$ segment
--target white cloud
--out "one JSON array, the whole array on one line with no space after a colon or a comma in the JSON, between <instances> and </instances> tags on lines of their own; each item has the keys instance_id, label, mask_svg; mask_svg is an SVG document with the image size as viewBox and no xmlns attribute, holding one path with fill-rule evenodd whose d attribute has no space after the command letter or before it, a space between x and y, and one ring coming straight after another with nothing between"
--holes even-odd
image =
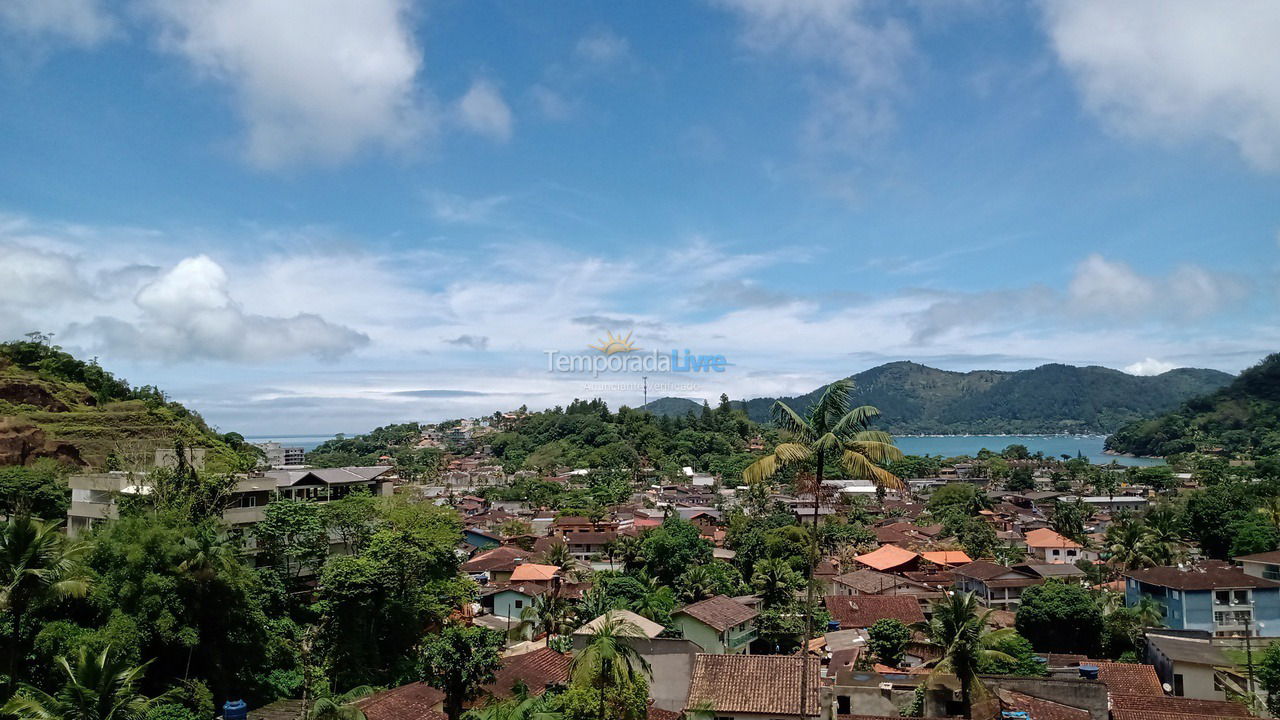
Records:
<instances>
[{"instance_id":1,"label":"white cloud","mask_svg":"<svg viewBox=\"0 0 1280 720\"><path fill-rule=\"evenodd\" d=\"M1123 368L1124 372L1135 375L1144 376L1150 376L1162 374L1178 367L1175 363L1168 362L1149 357L1142 360L1128 365Z\"/></svg>"},{"instance_id":2,"label":"white cloud","mask_svg":"<svg viewBox=\"0 0 1280 720\"><path fill-rule=\"evenodd\" d=\"M505 195L497 195L474 198L470 198L455 194L436 191L427 193L427 199L433 215L440 221L453 224L489 224L495 221L495 212L511 199Z\"/></svg>"},{"instance_id":3,"label":"white cloud","mask_svg":"<svg viewBox=\"0 0 1280 720\"><path fill-rule=\"evenodd\" d=\"M113 35L117 30L116 23L98 0L4 0L0 5L0 25L20 34L33 37L54 37L82 47L96 46Z\"/></svg>"},{"instance_id":4,"label":"white cloud","mask_svg":"<svg viewBox=\"0 0 1280 720\"><path fill-rule=\"evenodd\" d=\"M284 355L308 354L325 359L335 359L368 343L367 335L329 322L312 313L300 313L291 317L271 317L247 312L229 295L227 271L209 257L201 255L184 259L157 278L143 285L133 300L139 313L128 319L100 315L88 323L71 325L67 333L74 341L85 336L111 354L136 357L157 357L173 360L211 359L244 362L260 362Z\"/></svg>"},{"instance_id":5,"label":"white cloud","mask_svg":"<svg viewBox=\"0 0 1280 720\"><path fill-rule=\"evenodd\" d=\"M1140 0L1118 3L1107 0L1051 0L1044 3L1046 26L1060 62L1072 73L1088 108L1119 132L1170 143L1209 137L1231 142L1245 160L1261 170L1280 171L1280 49L1280 4L1270 0L1238 0L1224 4L1191 0Z\"/></svg>"},{"instance_id":6,"label":"white cloud","mask_svg":"<svg viewBox=\"0 0 1280 720\"><path fill-rule=\"evenodd\" d=\"M431 128L426 102L417 85L423 57L411 31L406 0L155 0L150 4L161 25L161 47L187 60L201 75L230 87L237 110L248 128L244 149L251 164L270 169L294 163L336 163L370 146L405 148Z\"/></svg>"},{"instance_id":7,"label":"white cloud","mask_svg":"<svg viewBox=\"0 0 1280 720\"><path fill-rule=\"evenodd\" d=\"M513 121L512 112L495 86L487 80L477 79L458 101L456 107L456 115L461 126L470 131L500 142L507 142L512 136Z\"/></svg>"},{"instance_id":8,"label":"white cloud","mask_svg":"<svg viewBox=\"0 0 1280 720\"><path fill-rule=\"evenodd\" d=\"M1139 320L1155 317L1189 319L1211 315L1244 298L1248 292L1247 283L1239 278L1209 271L1200 266L1188 264L1180 266L1167 276L1149 276L1140 274L1124 262L1110 260L1093 253L1078 264L1068 287L1068 300L1073 311L1088 314L1119 316Z\"/></svg>"},{"instance_id":9,"label":"white cloud","mask_svg":"<svg viewBox=\"0 0 1280 720\"><path fill-rule=\"evenodd\" d=\"M536 84L529 89L529 95L535 105L542 116L550 120L560 121L565 120L572 116L575 111L575 103L560 93L543 84Z\"/></svg>"}]
</instances>

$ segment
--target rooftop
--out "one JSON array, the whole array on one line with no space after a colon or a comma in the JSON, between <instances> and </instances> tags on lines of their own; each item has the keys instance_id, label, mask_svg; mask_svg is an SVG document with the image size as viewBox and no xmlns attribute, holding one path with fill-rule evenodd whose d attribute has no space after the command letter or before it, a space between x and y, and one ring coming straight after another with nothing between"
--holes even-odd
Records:
<instances>
[{"instance_id":1,"label":"rooftop","mask_svg":"<svg viewBox=\"0 0 1280 720\"><path fill-rule=\"evenodd\" d=\"M1028 547L1041 548L1078 549L1082 547L1080 544L1048 528L1039 528L1025 533L1025 539Z\"/></svg>"},{"instance_id":2,"label":"rooftop","mask_svg":"<svg viewBox=\"0 0 1280 720\"><path fill-rule=\"evenodd\" d=\"M1273 588L1280 587L1280 582L1273 581L1245 574L1241 569L1222 565L1208 564L1188 567L1164 566L1126 572L1125 576L1143 583L1182 590L1210 590L1218 588Z\"/></svg>"},{"instance_id":3,"label":"rooftop","mask_svg":"<svg viewBox=\"0 0 1280 720\"><path fill-rule=\"evenodd\" d=\"M856 556L855 561L877 570L887 570L908 564L919 558L917 554L909 550L891 544L884 545L872 552Z\"/></svg>"},{"instance_id":4,"label":"rooftop","mask_svg":"<svg viewBox=\"0 0 1280 720\"><path fill-rule=\"evenodd\" d=\"M824 603L832 618L840 623L841 629L864 628L869 627L880 619L888 618L895 619L907 624L924 621L924 616L919 603L915 597L910 595L856 595L852 596L824 596Z\"/></svg>"},{"instance_id":5,"label":"rooftop","mask_svg":"<svg viewBox=\"0 0 1280 720\"><path fill-rule=\"evenodd\" d=\"M820 713L819 688L821 681L819 675L820 662L819 658L775 655L723 655L697 654L686 709L697 709L708 704L719 714L746 713L776 716L816 716ZM802 709L799 691L802 671L810 677Z\"/></svg>"},{"instance_id":6,"label":"rooftop","mask_svg":"<svg viewBox=\"0 0 1280 720\"><path fill-rule=\"evenodd\" d=\"M752 619L759 615L756 611L724 595L718 595L702 601L688 605L678 610L675 614L686 614L720 632Z\"/></svg>"}]
</instances>

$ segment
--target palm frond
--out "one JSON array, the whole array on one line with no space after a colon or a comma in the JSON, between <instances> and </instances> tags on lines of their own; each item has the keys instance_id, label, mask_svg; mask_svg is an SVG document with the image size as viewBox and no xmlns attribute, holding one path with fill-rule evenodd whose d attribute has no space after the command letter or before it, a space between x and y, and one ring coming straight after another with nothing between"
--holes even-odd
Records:
<instances>
[{"instance_id":1,"label":"palm frond","mask_svg":"<svg viewBox=\"0 0 1280 720\"><path fill-rule=\"evenodd\" d=\"M812 425L784 402L776 401L773 407L775 422L779 427L790 432L802 441L812 440L813 434Z\"/></svg>"},{"instance_id":2,"label":"palm frond","mask_svg":"<svg viewBox=\"0 0 1280 720\"><path fill-rule=\"evenodd\" d=\"M876 464L861 453L851 450L846 450L842 456L842 464L851 477L858 479L870 480L874 483L887 488L898 489L903 487L902 481L895 475Z\"/></svg>"},{"instance_id":3,"label":"palm frond","mask_svg":"<svg viewBox=\"0 0 1280 720\"><path fill-rule=\"evenodd\" d=\"M871 421L880 415L880 411L872 406L860 406L844 413L832 428L833 432L843 435L852 434L867 429Z\"/></svg>"},{"instance_id":4,"label":"palm frond","mask_svg":"<svg viewBox=\"0 0 1280 720\"><path fill-rule=\"evenodd\" d=\"M904 455L901 450L890 442L886 442L876 439L856 439L849 444L849 449L856 451L876 463L886 463L903 459Z\"/></svg>"}]
</instances>

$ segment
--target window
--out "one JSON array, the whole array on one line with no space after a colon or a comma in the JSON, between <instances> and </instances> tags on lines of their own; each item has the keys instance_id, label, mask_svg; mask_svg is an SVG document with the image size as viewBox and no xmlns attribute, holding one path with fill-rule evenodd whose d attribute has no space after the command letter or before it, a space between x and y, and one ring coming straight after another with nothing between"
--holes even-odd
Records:
<instances>
[{"instance_id":1,"label":"window","mask_svg":"<svg viewBox=\"0 0 1280 720\"><path fill-rule=\"evenodd\" d=\"M514 603L514 607L517 609L522 609L523 607L523 601L521 600L515 600Z\"/></svg>"},{"instance_id":2,"label":"window","mask_svg":"<svg viewBox=\"0 0 1280 720\"><path fill-rule=\"evenodd\" d=\"M1233 603L1240 605L1250 604L1250 591L1248 590L1242 589L1233 591Z\"/></svg>"},{"instance_id":3,"label":"window","mask_svg":"<svg viewBox=\"0 0 1280 720\"><path fill-rule=\"evenodd\" d=\"M1066 555L1069 557L1073 557L1077 555L1077 551L1072 549L1070 549L1066 551Z\"/></svg>"},{"instance_id":4,"label":"window","mask_svg":"<svg viewBox=\"0 0 1280 720\"><path fill-rule=\"evenodd\" d=\"M1173 677L1174 681L1174 695L1180 697L1184 696L1184 679L1182 674L1175 673Z\"/></svg>"},{"instance_id":5,"label":"window","mask_svg":"<svg viewBox=\"0 0 1280 720\"><path fill-rule=\"evenodd\" d=\"M1231 592L1226 590L1215 591L1215 603L1221 605L1226 605L1230 604L1230 600Z\"/></svg>"}]
</instances>

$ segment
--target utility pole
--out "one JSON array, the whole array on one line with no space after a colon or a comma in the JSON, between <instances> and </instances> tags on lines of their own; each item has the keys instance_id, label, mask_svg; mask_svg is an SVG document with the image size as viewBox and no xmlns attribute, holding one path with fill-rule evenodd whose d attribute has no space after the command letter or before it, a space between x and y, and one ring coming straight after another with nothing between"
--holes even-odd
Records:
<instances>
[{"instance_id":1,"label":"utility pole","mask_svg":"<svg viewBox=\"0 0 1280 720\"><path fill-rule=\"evenodd\" d=\"M644 399L644 403L641 407L647 407L647 376L642 376L643 386Z\"/></svg>"},{"instance_id":2,"label":"utility pole","mask_svg":"<svg viewBox=\"0 0 1280 720\"><path fill-rule=\"evenodd\" d=\"M1251 639L1252 633L1252 613L1251 611L1249 617L1246 621L1245 638L1248 675L1247 680L1247 692L1251 701L1254 696L1254 674Z\"/></svg>"}]
</instances>

